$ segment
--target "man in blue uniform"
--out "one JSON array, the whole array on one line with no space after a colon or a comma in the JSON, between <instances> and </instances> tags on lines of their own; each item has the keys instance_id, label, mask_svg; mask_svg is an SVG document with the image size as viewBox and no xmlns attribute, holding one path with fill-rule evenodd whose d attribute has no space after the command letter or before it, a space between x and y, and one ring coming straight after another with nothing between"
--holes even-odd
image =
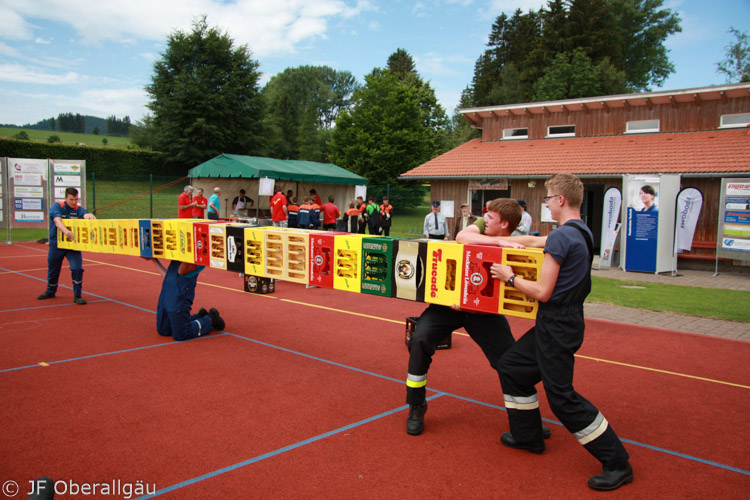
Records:
<instances>
[{"instance_id":1,"label":"man in blue uniform","mask_svg":"<svg viewBox=\"0 0 750 500\"><path fill-rule=\"evenodd\" d=\"M208 312L202 308L195 314L190 314L195 294L198 275L205 267L177 261L172 261L167 269L158 259L148 259L153 261L158 271L164 278L157 306L157 332L163 336L171 336L177 341L189 340L206 334L214 330L223 330L226 324L215 308L211 308Z\"/></svg>"},{"instance_id":2,"label":"man in blue uniform","mask_svg":"<svg viewBox=\"0 0 750 500\"><path fill-rule=\"evenodd\" d=\"M81 297L82 291L82 277L83 273L82 262L82 255L80 251L67 249L58 249L57 244L57 230L61 231L69 241L73 241L74 234L64 226L61 219L95 219L96 217L78 204L78 189L71 187L66 189L64 202L57 202L53 204L49 212L50 227L49 234L48 266L47 287L46 291L38 296L38 300L54 298L57 292L59 275L60 275L63 259L66 257L71 271L75 304L82 305L86 304L86 300Z\"/></svg>"}]
</instances>

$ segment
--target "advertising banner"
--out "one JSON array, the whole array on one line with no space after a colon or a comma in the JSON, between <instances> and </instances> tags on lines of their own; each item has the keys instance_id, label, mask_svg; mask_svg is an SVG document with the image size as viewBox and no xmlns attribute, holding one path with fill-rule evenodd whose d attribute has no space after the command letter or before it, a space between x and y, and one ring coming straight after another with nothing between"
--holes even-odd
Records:
<instances>
[{"instance_id":1,"label":"advertising banner","mask_svg":"<svg viewBox=\"0 0 750 500\"><path fill-rule=\"evenodd\" d=\"M627 221L626 236L627 240L626 251L626 271L656 272L657 245L658 239L659 197L660 181L659 177L631 177L626 187L627 191Z\"/></svg>"},{"instance_id":2,"label":"advertising banner","mask_svg":"<svg viewBox=\"0 0 750 500\"><path fill-rule=\"evenodd\" d=\"M702 193L699 189L690 187L680 191L677 198L677 214L675 232L675 244L674 253L679 254L686 250L690 251L692 247L692 243L697 223L703 203L703 197Z\"/></svg>"},{"instance_id":3,"label":"advertising banner","mask_svg":"<svg viewBox=\"0 0 750 500\"><path fill-rule=\"evenodd\" d=\"M737 260L750 261L750 179L740 178L738 179L722 179L722 186L719 219L717 258L722 257Z\"/></svg>"},{"instance_id":4,"label":"advertising banner","mask_svg":"<svg viewBox=\"0 0 750 500\"><path fill-rule=\"evenodd\" d=\"M621 211L622 193L618 188L612 187L605 192L604 197L601 238L599 268L604 269L611 267L612 256L619 230L618 220Z\"/></svg>"}]
</instances>

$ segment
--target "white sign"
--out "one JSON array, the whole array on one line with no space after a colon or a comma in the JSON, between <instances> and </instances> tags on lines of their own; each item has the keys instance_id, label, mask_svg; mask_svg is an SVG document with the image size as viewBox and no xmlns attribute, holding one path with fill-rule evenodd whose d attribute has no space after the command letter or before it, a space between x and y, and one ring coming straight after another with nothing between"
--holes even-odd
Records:
<instances>
[{"instance_id":1,"label":"white sign","mask_svg":"<svg viewBox=\"0 0 750 500\"><path fill-rule=\"evenodd\" d=\"M9 171L13 173L19 173L40 174L45 175L47 172L47 168L48 164L47 160L24 159L12 158L8 158Z\"/></svg>"},{"instance_id":2,"label":"white sign","mask_svg":"<svg viewBox=\"0 0 750 500\"><path fill-rule=\"evenodd\" d=\"M57 199L65 199L66 195L65 194L66 188L64 187L55 187L54 190L54 198Z\"/></svg>"},{"instance_id":3,"label":"white sign","mask_svg":"<svg viewBox=\"0 0 750 500\"><path fill-rule=\"evenodd\" d=\"M44 222L44 212L31 212L15 211L15 222Z\"/></svg>"},{"instance_id":4,"label":"white sign","mask_svg":"<svg viewBox=\"0 0 750 500\"><path fill-rule=\"evenodd\" d=\"M34 187L14 186L14 198L43 198L43 187Z\"/></svg>"},{"instance_id":5,"label":"white sign","mask_svg":"<svg viewBox=\"0 0 750 500\"><path fill-rule=\"evenodd\" d=\"M13 176L14 185L29 186L42 186L42 175L38 174L20 174L16 173Z\"/></svg>"},{"instance_id":6,"label":"white sign","mask_svg":"<svg viewBox=\"0 0 750 500\"><path fill-rule=\"evenodd\" d=\"M43 210L43 199L15 199L14 201L16 210Z\"/></svg>"},{"instance_id":7,"label":"white sign","mask_svg":"<svg viewBox=\"0 0 750 500\"><path fill-rule=\"evenodd\" d=\"M274 194L275 180L265 177L259 179L259 189L258 196L273 196Z\"/></svg>"},{"instance_id":8,"label":"white sign","mask_svg":"<svg viewBox=\"0 0 750 500\"><path fill-rule=\"evenodd\" d=\"M552 218L551 213L546 204L547 203L541 203L540 210L541 216L540 220L542 221L540 222L547 222L554 223L558 222L556 220Z\"/></svg>"},{"instance_id":9,"label":"white sign","mask_svg":"<svg viewBox=\"0 0 750 500\"><path fill-rule=\"evenodd\" d=\"M454 200L441 200L441 211L446 218L451 218L455 216L454 211Z\"/></svg>"},{"instance_id":10,"label":"white sign","mask_svg":"<svg viewBox=\"0 0 750 500\"><path fill-rule=\"evenodd\" d=\"M81 186L81 176L63 175L54 175L54 184L57 186Z\"/></svg>"},{"instance_id":11,"label":"white sign","mask_svg":"<svg viewBox=\"0 0 750 500\"><path fill-rule=\"evenodd\" d=\"M80 175L82 171L82 167L80 163L73 163L61 162L53 161L53 168L54 174L67 174Z\"/></svg>"},{"instance_id":12,"label":"white sign","mask_svg":"<svg viewBox=\"0 0 750 500\"><path fill-rule=\"evenodd\" d=\"M365 185L356 185L355 188L355 199L358 197L363 197L361 198L366 199L367 186Z\"/></svg>"},{"instance_id":13,"label":"white sign","mask_svg":"<svg viewBox=\"0 0 750 500\"><path fill-rule=\"evenodd\" d=\"M746 252L750 252L750 240L742 239L726 238L722 238L722 247L724 250L739 251Z\"/></svg>"},{"instance_id":14,"label":"white sign","mask_svg":"<svg viewBox=\"0 0 750 500\"><path fill-rule=\"evenodd\" d=\"M726 196L736 195L745 196L750 196L750 182L731 182L727 183L726 190Z\"/></svg>"}]
</instances>

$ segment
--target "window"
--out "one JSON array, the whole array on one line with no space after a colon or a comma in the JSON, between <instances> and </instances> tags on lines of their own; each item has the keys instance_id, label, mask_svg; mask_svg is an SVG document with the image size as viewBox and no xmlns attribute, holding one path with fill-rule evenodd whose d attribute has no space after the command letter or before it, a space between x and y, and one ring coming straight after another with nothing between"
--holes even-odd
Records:
<instances>
[{"instance_id":1,"label":"window","mask_svg":"<svg viewBox=\"0 0 750 500\"><path fill-rule=\"evenodd\" d=\"M629 121L626 123L626 127L625 134L634 133L638 133L659 132L660 128L660 122L657 118L653 120L649 120Z\"/></svg>"},{"instance_id":2,"label":"window","mask_svg":"<svg viewBox=\"0 0 750 500\"><path fill-rule=\"evenodd\" d=\"M745 127L750 125L750 113L743 113L741 114L722 115L720 120L720 124L719 128L732 128Z\"/></svg>"},{"instance_id":3,"label":"window","mask_svg":"<svg viewBox=\"0 0 750 500\"><path fill-rule=\"evenodd\" d=\"M575 137L575 125L563 125L561 126L549 126L547 132L547 137Z\"/></svg>"},{"instance_id":4,"label":"window","mask_svg":"<svg viewBox=\"0 0 750 500\"><path fill-rule=\"evenodd\" d=\"M503 140L516 139L528 139L528 128L514 128L510 129L503 129Z\"/></svg>"}]
</instances>

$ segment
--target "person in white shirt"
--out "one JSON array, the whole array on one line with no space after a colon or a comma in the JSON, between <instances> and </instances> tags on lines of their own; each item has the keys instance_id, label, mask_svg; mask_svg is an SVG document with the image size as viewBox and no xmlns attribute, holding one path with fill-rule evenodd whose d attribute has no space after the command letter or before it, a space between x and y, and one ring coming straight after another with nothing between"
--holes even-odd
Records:
<instances>
[{"instance_id":1,"label":"person in white shirt","mask_svg":"<svg viewBox=\"0 0 750 500\"><path fill-rule=\"evenodd\" d=\"M440 202L436 200L431 203L431 212L425 217L423 234L430 239L450 239L450 233L445 216L440 211Z\"/></svg>"},{"instance_id":2,"label":"person in white shirt","mask_svg":"<svg viewBox=\"0 0 750 500\"><path fill-rule=\"evenodd\" d=\"M532 218L526 209L526 202L523 200L517 200L523 211L521 221L518 226L516 230L513 231L512 236L521 236L529 234L532 222Z\"/></svg>"}]
</instances>

